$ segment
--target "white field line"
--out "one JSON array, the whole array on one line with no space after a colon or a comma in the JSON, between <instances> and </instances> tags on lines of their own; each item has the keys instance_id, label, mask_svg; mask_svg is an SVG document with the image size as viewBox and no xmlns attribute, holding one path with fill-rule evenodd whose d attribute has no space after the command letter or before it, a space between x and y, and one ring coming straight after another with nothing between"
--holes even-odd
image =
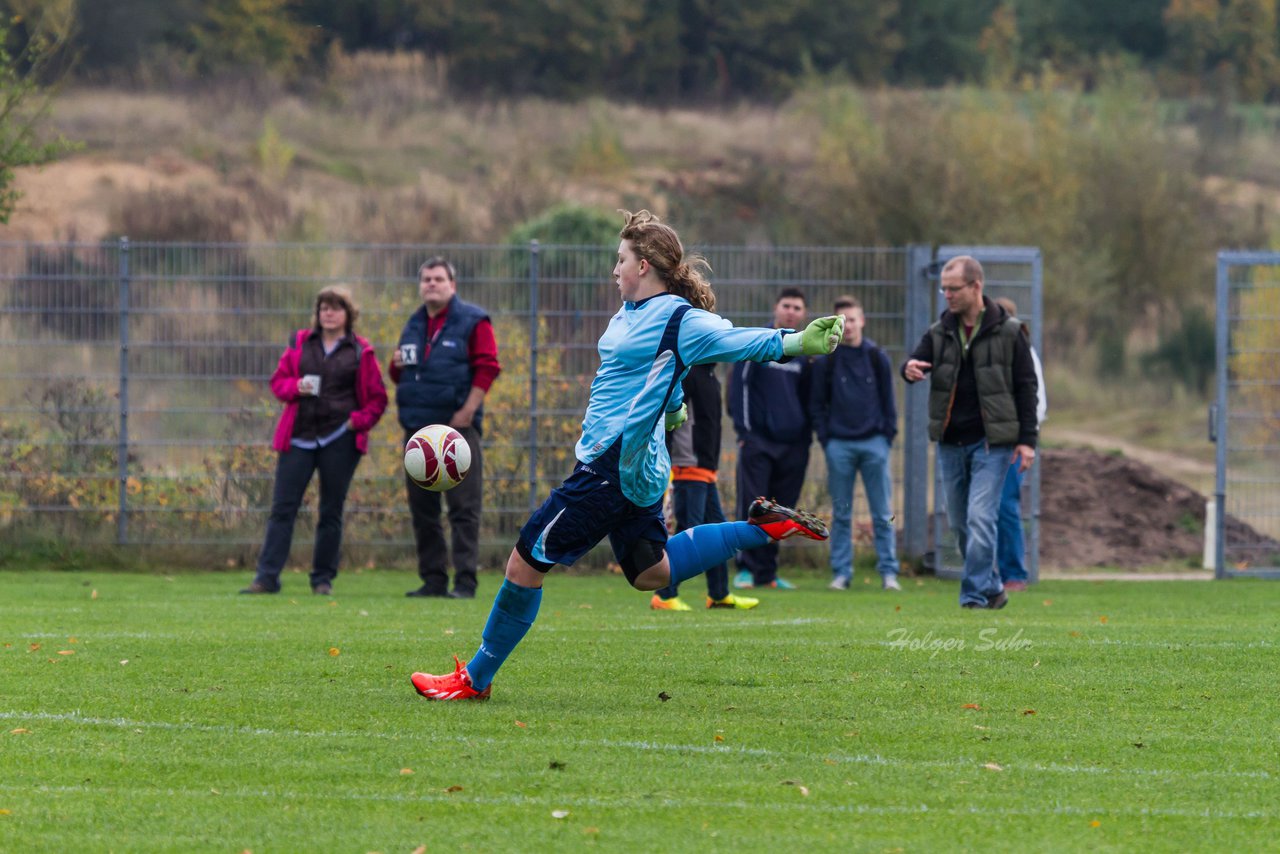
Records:
<instances>
[{"instance_id":1,"label":"white field line","mask_svg":"<svg viewBox=\"0 0 1280 854\"><path fill-rule=\"evenodd\" d=\"M1076 816L1094 818L1101 816L1150 817L1272 821L1277 813L1259 810L1239 812L1208 808L1199 809L1128 808L1121 806L1082 806L1057 804L1039 809L1023 809L977 805L954 807L932 807L924 803L894 805L830 804L792 799L775 799L719 801L689 798L536 796L525 795L479 796L439 791L410 794L380 794L330 790L322 794L325 802L356 801L400 803L469 804L480 806L528 806L549 809L634 809L641 800L647 810L656 806L668 809L773 811L860 815L904 815L1041 817L1047 815ZM0 791L24 794L125 797L149 796L166 800L178 796L193 800L205 800L218 797L265 800L271 803L287 800L306 803L322 796L316 792L284 789L222 790L139 787L92 787L80 785L64 786L0 784Z\"/></svg>"},{"instance_id":2,"label":"white field line","mask_svg":"<svg viewBox=\"0 0 1280 854\"><path fill-rule=\"evenodd\" d=\"M1078 645L1142 648L1175 651L1183 649L1276 649L1280 644L1271 640L1239 641L1134 641L1117 638L1093 638L1063 639L1065 629L1060 626L1040 628L1053 639L1048 640L1038 637L1024 625L1010 624L998 627L1004 634L991 636L992 642L1006 639L1019 629L1023 631L1021 639L1033 644L1020 651L1051 649L1069 649ZM840 621L814 618L795 618L786 620L747 622L696 622L619 626L562 627L554 625L538 625L538 632L567 634L588 633L594 635L640 631L684 629L719 632L756 630L767 627L836 623ZM79 643L120 640L167 641L188 639L193 635L174 633L134 632L90 632L75 633ZM373 641L404 640L416 643L437 639L434 634L428 637L406 630L366 633L366 638ZM939 641L955 638L971 641L977 640L979 629L948 625L948 634L934 636ZM24 640L66 639L68 632L26 632L17 636ZM850 637L830 640L805 640L811 646L846 646L853 642ZM904 643L886 638L866 638L863 643L899 649ZM931 653L933 648L923 647L919 649L906 649L910 653ZM911 631L918 635L927 630L922 627ZM761 638L762 642L777 642L776 638Z\"/></svg>"},{"instance_id":3,"label":"white field line","mask_svg":"<svg viewBox=\"0 0 1280 854\"><path fill-rule=\"evenodd\" d=\"M0 720L59 723L141 730L153 729L167 731L294 738L419 740L434 743L450 740L465 744L504 744L505 740L490 737L442 736L436 733L348 731L275 730L266 728L134 720L125 718L101 718L85 716L77 712L63 713L0 711ZM732 756L739 755L792 761L821 759L841 763L899 768L976 769L978 763L958 760L903 759L872 754L849 754L833 753L821 755L791 753L763 748L656 743L658 742L606 740L560 740L561 745L583 748ZM1203 770L1175 771L1164 769L1119 769L1091 766L1029 763L1023 764L1014 763L1004 767L1009 771L1026 771L1038 773L1134 776L1180 780L1192 777L1271 780L1273 775L1266 771Z\"/></svg>"}]
</instances>

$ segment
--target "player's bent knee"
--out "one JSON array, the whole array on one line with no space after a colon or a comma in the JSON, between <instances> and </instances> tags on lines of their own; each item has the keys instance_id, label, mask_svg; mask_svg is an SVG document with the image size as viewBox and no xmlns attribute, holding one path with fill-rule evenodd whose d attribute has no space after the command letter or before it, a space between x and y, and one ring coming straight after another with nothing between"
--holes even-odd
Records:
<instances>
[{"instance_id":1,"label":"player's bent knee","mask_svg":"<svg viewBox=\"0 0 1280 854\"><path fill-rule=\"evenodd\" d=\"M669 571L665 564L665 551L663 545L651 540L640 538L630 544L625 554L620 557L619 563L627 580L634 588L642 590L655 590L665 586L667 582L653 583L663 576L669 577Z\"/></svg>"},{"instance_id":2,"label":"player's bent knee","mask_svg":"<svg viewBox=\"0 0 1280 854\"><path fill-rule=\"evenodd\" d=\"M505 577L519 586L529 588L542 588L545 577L545 571L540 570L528 563L518 551L513 549L507 563Z\"/></svg>"},{"instance_id":3,"label":"player's bent knee","mask_svg":"<svg viewBox=\"0 0 1280 854\"><path fill-rule=\"evenodd\" d=\"M646 592L662 589L670 584L670 573L668 565L661 563L642 571L631 583L634 588Z\"/></svg>"}]
</instances>

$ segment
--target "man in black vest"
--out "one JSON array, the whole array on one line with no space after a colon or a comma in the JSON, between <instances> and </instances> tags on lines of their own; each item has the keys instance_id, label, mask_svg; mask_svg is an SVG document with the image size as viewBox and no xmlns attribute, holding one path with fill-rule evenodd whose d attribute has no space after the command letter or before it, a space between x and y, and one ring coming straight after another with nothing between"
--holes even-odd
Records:
<instances>
[{"instance_id":1,"label":"man in black vest","mask_svg":"<svg viewBox=\"0 0 1280 854\"><path fill-rule=\"evenodd\" d=\"M947 262L941 273L941 290L948 308L928 330L901 369L902 377L911 384L930 374L929 405L929 435L937 444L937 459L942 478L949 520L965 563L959 602L965 608L1002 608L1008 601L995 566L998 510L1005 476L1013 461L1024 471L1034 462L1038 425L1036 414L1038 385L1029 345L1021 330L1021 322L983 295L984 272L977 259L960 255Z\"/></svg>"},{"instance_id":2,"label":"man in black vest","mask_svg":"<svg viewBox=\"0 0 1280 854\"><path fill-rule=\"evenodd\" d=\"M470 471L460 484L444 494L448 503L454 571L454 589L448 590L448 555L441 518L441 494L420 488L406 477L406 487L415 537L421 586L405 594L412 597L474 598L476 590L483 489L480 437L483 425L483 401L501 370L493 326L485 310L458 298L455 268L445 259L435 255L419 268L419 291L423 305L407 320L388 371L396 389L397 414L407 440L415 431L431 424L446 424L458 430L469 443L472 459Z\"/></svg>"}]
</instances>

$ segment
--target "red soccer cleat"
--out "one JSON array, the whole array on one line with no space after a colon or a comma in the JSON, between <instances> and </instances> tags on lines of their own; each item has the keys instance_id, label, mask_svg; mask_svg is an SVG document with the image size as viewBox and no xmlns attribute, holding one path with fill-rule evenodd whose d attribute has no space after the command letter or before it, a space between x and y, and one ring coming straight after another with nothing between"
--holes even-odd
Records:
<instances>
[{"instance_id":1,"label":"red soccer cleat","mask_svg":"<svg viewBox=\"0 0 1280 854\"><path fill-rule=\"evenodd\" d=\"M411 674L411 682L419 695L431 700L486 700L490 698L491 685L478 692L472 686L471 678L464 665L455 654L455 672L444 675L435 675L418 672Z\"/></svg>"},{"instance_id":2,"label":"red soccer cleat","mask_svg":"<svg viewBox=\"0 0 1280 854\"><path fill-rule=\"evenodd\" d=\"M748 522L761 528L771 539L780 540L795 535L799 535L816 540L827 540L830 534L825 523L811 514L783 506L760 496L750 506L748 513Z\"/></svg>"}]
</instances>

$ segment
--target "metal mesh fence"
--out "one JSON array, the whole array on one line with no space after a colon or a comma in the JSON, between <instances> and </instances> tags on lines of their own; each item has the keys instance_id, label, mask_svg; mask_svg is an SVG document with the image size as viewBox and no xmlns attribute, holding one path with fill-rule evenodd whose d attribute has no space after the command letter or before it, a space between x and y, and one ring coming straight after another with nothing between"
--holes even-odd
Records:
<instances>
[{"instance_id":1,"label":"metal mesh fence","mask_svg":"<svg viewBox=\"0 0 1280 854\"><path fill-rule=\"evenodd\" d=\"M315 295L325 284L349 285L361 310L356 330L372 342L384 366L406 318L417 308L416 269L427 255L443 254L459 269L459 295L491 311L504 370L486 401L484 555L487 566L500 565L530 509L567 474L597 359L596 341L617 308L613 247L521 246L134 244L123 241L99 244L0 244L0 528L9 542L171 546L194 563L250 560L261 540L275 473L269 436L280 409L266 382L294 330L310 325ZM868 333L898 362L905 351L910 272L902 249L701 247L712 266L720 313L738 325L768 325L778 290L793 285L805 291L812 316L828 312L837 295L856 295L865 306ZM393 402L373 436L348 497L344 563L413 553L400 461L400 438ZM815 447L803 502L820 510L827 506L823 455ZM732 506L736 446L727 417L721 483L727 507ZM293 563L305 558L316 505L311 492L298 519ZM895 450L895 501L902 507L902 451ZM598 550L590 562L599 566L608 556Z\"/></svg>"},{"instance_id":2,"label":"metal mesh fence","mask_svg":"<svg viewBox=\"0 0 1280 854\"><path fill-rule=\"evenodd\" d=\"M1219 258L1217 300L1217 400L1215 418L1217 448L1215 568L1217 576L1246 575L1280 577L1280 371L1280 253L1220 253Z\"/></svg>"}]
</instances>

